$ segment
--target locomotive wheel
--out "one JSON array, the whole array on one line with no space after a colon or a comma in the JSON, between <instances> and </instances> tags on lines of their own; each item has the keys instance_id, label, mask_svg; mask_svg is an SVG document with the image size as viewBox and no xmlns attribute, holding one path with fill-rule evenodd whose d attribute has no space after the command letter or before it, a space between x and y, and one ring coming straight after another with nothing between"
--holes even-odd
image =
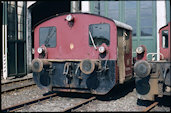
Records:
<instances>
[{"instance_id":1,"label":"locomotive wheel","mask_svg":"<svg viewBox=\"0 0 171 113\"><path fill-rule=\"evenodd\" d=\"M136 78L135 80L136 88L136 92L141 95L145 95L149 93L150 90L149 77L146 77L142 78Z\"/></svg>"},{"instance_id":2,"label":"locomotive wheel","mask_svg":"<svg viewBox=\"0 0 171 113\"><path fill-rule=\"evenodd\" d=\"M134 71L138 77L142 77L140 78L148 76L150 74L151 68L150 64L146 61L145 60L141 60L137 62L136 62L134 66Z\"/></svg>"},{"instance_id":3,"label":"locomotive wheel","mask_svg":"<svg viewBox=\"0 0 171 113\"><path fill-rule=\"evenodd\" d=\"M80 66L81 71L85 74L90 74L94 71L95 67L95 63L92 61L88 59L81 61Z\"/></svg>"},{"instance_id":4,"label":"locomotive wheel","mask_svg":"<svg viewBox=\"0 0 171 113\"><path fill-rule=\"evenodd\" d=\"M42 71L44 72L40 73L40 79L39 77L40 84L46 87L50 85L51 78L50 77L48 74L50 74L46 71Z\"/></svg>"}]
</instances>

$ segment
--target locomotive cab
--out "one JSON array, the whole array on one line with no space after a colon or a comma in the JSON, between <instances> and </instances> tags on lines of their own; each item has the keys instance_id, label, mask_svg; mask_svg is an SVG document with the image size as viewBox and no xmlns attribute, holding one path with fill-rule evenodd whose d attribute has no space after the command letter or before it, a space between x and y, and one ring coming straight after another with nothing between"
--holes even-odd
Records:
<instances>
[{"instance_id":1,"label":"locomotive cab","mask_svg":"<svg viewBox=\"0 0 171 113\"><path fill-rule=\"evenodd\" d=\"M129 80L132 76L132 72L131 68L132 64L132 33L132 27L126 24L104 17L92 14L84 13L70 13L56 16L42 22L35 27L34 32L34 46L35 51L34 58L32 62L32 66L34 81L40 88L45 89L57 91L74 92L79 92L97 94L105 94L109 92L116 84L120 83L124 83L124 81Z\"/></svg>"}]
</instances>

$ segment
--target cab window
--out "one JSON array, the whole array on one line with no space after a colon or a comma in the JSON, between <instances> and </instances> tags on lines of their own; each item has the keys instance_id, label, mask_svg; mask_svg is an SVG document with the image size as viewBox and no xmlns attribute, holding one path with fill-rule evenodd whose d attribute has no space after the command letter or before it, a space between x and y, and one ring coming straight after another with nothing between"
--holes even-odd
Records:
<instances>
[{"instance_id":1,"label":"cab window","mask_svg":"<svg viewBox=\"0 0 171 113\"><path fill-rule=\"evenodd\" d=\"M93 42L97 47L99 46L103 44L101 43L104 43L109 46L110 44L110 25L105 23L103 24L90 24L89 27L89 45L92 46L93 46Z\"/></svg>"},{"instance_id":2,"label":"cab window","mask_svg":"<svg viewBox=\"0 0 171 113\"><path fill-rule=\"evenodd\" d=\"M130 36L130 31L126 30L125 34L126 33L125 39L126 45L126 52L127 54L130 53L130 46L131 42L129 41L131 41Z\"/></svg>"},{"instance_id":3,"label":"cab window","mask_svg":"<svg viewBox=\"0 0 171 113\"><path fill-rule=\"evenodd\" d=\"M168 48L168 30L164 30L163 32L162 30L162 47L164 48Z\"/></svg>"},{"instance_id":4,"label":"cab window","mask_svg":"<svg viewBox=\"0 0 171 113\"><path fill-rule=\"evenodd\" d=\"M54 26L50 27L41 27L39 30L39 46L45 45L47 48L52 48L56 47L56 27L52 27Z\"/></svg>"}]
</instances>

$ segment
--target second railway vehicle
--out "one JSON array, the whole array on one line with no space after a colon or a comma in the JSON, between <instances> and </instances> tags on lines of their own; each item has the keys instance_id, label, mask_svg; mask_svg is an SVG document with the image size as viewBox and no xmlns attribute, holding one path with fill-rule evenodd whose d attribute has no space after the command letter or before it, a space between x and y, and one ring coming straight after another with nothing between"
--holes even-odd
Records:
<instances>
[{"instance_id":1,"label":"second railway vehicle","mask_svg":"<svg viewBox=\"0 0 171 113\"><path fill-rule=\"evenodd\" d=\"M170 21L167 25L160 28L159 33L159 42L160 51L158 55L160 56L159 60L155 60L155 55L156 57L157 53L148 53L147 55L147 51L145 46L141 46L136 49L137 55L136 62L134 66L134 71L136 75L135 78L135 82L137 95L139 99L144 100L155 100L155 97L163 97L163 95L171 96L171 58L170 53L171 55L170 38ZM149 58L150 56L154 56L154 59L153 57L151 61Z\"/></svg>"},{"instance_id":2,"label":"second railway vehicle","mask_svg":"<svg viewBox=\"0 0 171 113\"><path fill-rule=\"evenodd\" d=\"M94 94L103 95L109 92L115 85L124 83L125 81L129 80L133 77L132 70L132 27L124 23L101 16L93 14L85 13L68 13L66 14L58 15L51 18L42 22L35 27L34 32L34 47L35 51L34 58L32 62L33 77L36 83L40 88L45 89L60 91L69 92L77 92L90 93Z\"/></svg>"}]
</instances>

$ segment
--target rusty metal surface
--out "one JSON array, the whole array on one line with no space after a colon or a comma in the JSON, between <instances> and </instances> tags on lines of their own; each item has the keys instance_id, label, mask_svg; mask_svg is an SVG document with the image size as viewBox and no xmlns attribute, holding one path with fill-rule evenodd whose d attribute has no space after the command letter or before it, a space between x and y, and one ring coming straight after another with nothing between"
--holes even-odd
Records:
<instances>
[{"instance_id":1,"label":"rusty metal surface","mask_svg":"<svg viewBox=\"0 0 171 113\"><path fill-rule=\"evenodd\" d=\"M25 81L33 79L32 75L27 77L22 78L18 78L9 80L1 80L1 86L7 84L15 83L16 82Z\"/></svg>"},{"instance_id":2,"label":"rusty metal surface","mask_svg":"<svg viewBox=\"0 0 171 113\"><path fill-rule=\"evenodd\" d=\"M38 73L33 73L34 80L38 87L43 88L44 90L44 88L48 89L50 87L58 87L57 91L61 91L61 88L65 90L63 91L70 92L74 91L83 92L87 92L95 94L105 94L111 90L114 86L116 84L115 79L116 75L115 71L115 67L116 61L112 60L104 60L100 62L101 64L101 68L96 67L94 71L90 74L84 74L78 67L80 63L81 62L53 62L52 65L53 69L52 71L48 70L43 70L42 72ZM45 82L46 84L47 80L49 80L48 85L44 84ZM43 77L44 75L44 79Z\"/></svg>"},{"instance_id":3,"label":"rusty metal surface","mask_svg":"<svg viewBox=\"0 0 171 113\"><path fill-rule=\"evenodd\" d=\"M143 112L148 112L158 104L158 102L155 102L143 110Z\"/></svg>"},{"instance_id":4,"label":"rusty metal surface","mask_svg":"<svg viewBox=\"0 0 171 113\"><path fill-rule=\"evenodd\" d=\"M70 88L66 89L62 88L57 88L56 91L54 87L53 90L53 91L66 92L72 92L77 93L75 92L82 93L91 93L90 90L85 89L85 90L72 89Z\"/></svg>"},{"instance_id":5,"label":"rusty metal surface","mask_svg":"<svg viewBox=\"0 0 171 113\"><path fill-rule=\"evenodd\" d=\"M36 58L37 59L33 59L31 66L32 67L32 71L35 72L41 72L42 71L44 66L50 66L53 64L46 59L42 59Z\"/></svg>"},{"instance_id":6,"label":"rusty metal surface","mask_svg":"<svg viewBox=\"0 0 171 113\"><path fill-rule=\"evenodd\" d=\"M90 74L94 71L95 67L95 62L91 61L93 60L85 59L87 60L82 60L80 64L80 68L83 73L86 74ZM88 70L84 70L87 68L90 67L90 69ZM88 65L89 64L91 65Z\"/></svg>"},{"instance_id":7,"label":"rusty metal surface","mask_svg":"<svg viewBox=\"0 0 171 113\"><path fill-rule=\"evenodd\" d=\"M4 93L16 90L24 88L34 86L32 85L37 85L35 83L32 83L28 84L16 87L8 89L2 90L1 89L1 93Z\"/></svg>"},{"instance_id":8,"label":"rusty metal surface","mask_svg":"<svg viewBox=\"0 0 171 113\"><path fill-rule=\"evenodd\" d=\"M158 78L156 78L154 77L158 74L152 74L151 76L153 77L146 76L148 77L142 78L146 81L148 81L144 83L147 83L142 86L147 85L149 86L147 87L142 91L148 90L144 93L142 92L139 91L141 90L135 89L137 90L137 95L139 99L145 100L149 100L153 101L155 99L154 96L158 94ZM136 79L137 81L139 77L136 77ZM138 87L136 83L136 88Z\"/></svg>"},{"instance_id":9,"label":"rusty metal surface","mask_svg":"<svg viewBox=\"0 0 171 113\"><path fill-rule=\"evenodd\" d=\"M152 62L149 64L152 64L152 70L150 75L149 76L149 81L148 79L145 85L144 83L144 86L149 84L149 91L145 94L144 95L139 92L137 94L138 98L144 100L150 100L154 101L155 97L155 96L162 97L164 94L164 88L163 90L164 81L163 68L164 70L166 66L164 66L168 63L164 62L166 63L159 62L161 63L157 62ZM138 78L136 77L137 80L141 78ZM137 88L135 89L138 91ZM148 88L144 89L145 90ZM137 85L135 86L137 87Z\"/></svg>"}]
</instances>

